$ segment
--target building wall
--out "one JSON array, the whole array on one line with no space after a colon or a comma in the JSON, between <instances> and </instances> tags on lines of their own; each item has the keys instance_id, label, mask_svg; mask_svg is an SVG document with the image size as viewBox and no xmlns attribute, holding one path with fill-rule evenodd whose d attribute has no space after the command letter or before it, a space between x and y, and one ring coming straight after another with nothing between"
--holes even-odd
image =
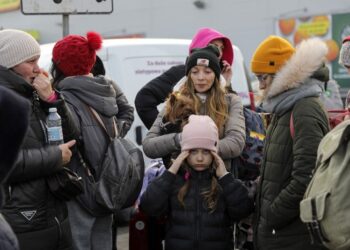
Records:
<instances>
[{"instance_id":1,"label":"building wall","mask_svg":"<svg viewBox=\"0 0 350 250\"><path fill-rule=\"evenodd\" d=\"M249 61L257 45L267 36L274 33L274 24L277 19L299 16L323 14L330 14L342 12L350 12L350 1L344 0L201 0L206 4L206 8L200 10L193 5L194 0L130 0L126 1L114 0L114 13L107 15L71 15L69 19L70 33L83 34L90 30L96 30L106 37L130 35L142 35L146 37L169 38L192 38L197 29L204 26L212 27L227 35L234 43L240 47L247 61ZM53 42L62 37L62 15L23 15L19 10L6 13L0 13L0 28L36 29L40 31L41 36L40 43Z\"/></svg>"}]
</instances>

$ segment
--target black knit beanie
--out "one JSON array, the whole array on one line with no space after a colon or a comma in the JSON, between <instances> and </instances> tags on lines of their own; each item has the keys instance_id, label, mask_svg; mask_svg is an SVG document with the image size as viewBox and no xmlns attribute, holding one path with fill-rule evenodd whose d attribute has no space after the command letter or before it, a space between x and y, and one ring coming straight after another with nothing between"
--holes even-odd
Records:
<instances>
[{"instance_id":1,"label":"black knit beanie","mask_svg":"<svg viewBox=\"0 0 350 250\"><path fill-rule=\"evenodd\" d=\"M191 51L191 55L187 58L186 63L186 75L188 75L190 71L193 67L198 65L210 67L214 72L217 79L220 79L220 73L221 69L220 68L219 57L220 53L218 49L214 46L212 45L208 45L207 47L198 49L194 49Z\"/></svg>"}]
</instances>

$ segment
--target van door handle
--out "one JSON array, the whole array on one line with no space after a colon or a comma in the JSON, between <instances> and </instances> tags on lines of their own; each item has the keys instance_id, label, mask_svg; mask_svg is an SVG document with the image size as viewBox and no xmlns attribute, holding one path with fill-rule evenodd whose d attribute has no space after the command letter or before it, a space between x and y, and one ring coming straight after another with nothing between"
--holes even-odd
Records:
<instances>
[{"instance_id":1,"label":"van door handle","mask_svg":"<svg viewBox=\"0 0 350 250\"><path fill-rule=\"evenodd\" d=\"M142 138L143 140L142 136L143 138L142 133L142 126L136 126L135 131L135 135L136 139L135 137L136 140L135 140L138 145L142 145Z\"/></svg>"}]
</instances>

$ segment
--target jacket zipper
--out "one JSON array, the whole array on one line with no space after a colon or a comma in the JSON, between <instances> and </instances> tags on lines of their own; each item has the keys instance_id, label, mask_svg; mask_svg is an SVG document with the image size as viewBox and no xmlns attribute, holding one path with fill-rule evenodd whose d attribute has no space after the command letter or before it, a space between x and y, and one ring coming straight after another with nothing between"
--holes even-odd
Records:
<instances>
[{"instance_id":1,"label":"jacket zipper","mask_svg":"<svg viewBox=\"0 0 350 250\"><path fill-rule=\"evenodd\" d=\"M39 118L40 124L40 126L44 135L45 139L45 141L48 145L48 136L46 128L46 124L41 120Z\"/></svg>"},{"instance_id":2,"label":"jacket zipper","mask_svg":"<svg viewBox=\"0 0 350 250\"><path fill-rule=\"evenodd\" d=\"M256 220L255 225L254 224L253 231L255 232L253 236L254 240L254 245L257 246L257 234L259 222L261 205L260 199L261 201L261 189L262 187L260 183L258 190L257 191L257 197L256 202L257 200L256 209L257 207L256 218L255 216ZM268 147L271 145L268 143L266 143L270 141L271 136L267 137L266 135L265 141L265 145L268 145ZM261 172L260 177L263 179L265 173L266 167L264 165L263 172ZM277 122L275 122L274 127L270 129L272 131L269 135L273 134L273 130L274 132L277 126ZM265 146L263 153L264 156L268 150L267 146L266 148ZM262 164L266 165L266 159L264 159ZM274 117L272 121L272 122L276 120L278 118ZM264 158L266 158L265 156Z\"/></svg>"},{"instance_id":3,"label":"jacket zipper","mask_svg":"<svg viewBox=\"0 0 350 250\"><path fill-rule=\"evenodd\" d=\"M58 248L56 249L60 249L61 240L62 236L62 229L59 221L57 217L55 215L54 219L57 225L58 231Z\"/></svg>"},{"instance_id":4,"label":"jacket zipper","mask_svg":"<svg viewBox=\"0 0 350 250\"><path fill-rule=\"evenodd\" d=\"M12 200L12 186L10 185L8 186L9 196L9 200Z\"/></svg>"},{"instance_id":5,"label":"jacket zipper","mask_svg":"<svg viewBox=\"0 0 350 250\"><path fill-rule=\"evenodd\" d=\"M40 100L38 95L36 91L34 91L33 94L33 98L32 102L33 108L34 113L37 119L38 120L39 120L40 127L44 135L45 143L48 144L48 140L47 127L45 122L41 120L39 113L38 106L40 105L39 102Z\"/></svg>"},{"instance_id":6,"label":"jacket zipper","mask_svg":"<svg viewBox=\"0 0 350 250\"><path fill-rule=\"evenodd\" d=\"M195 187L196 206L195 224L195 240L194 245L195 249L199 249L199 241L200 223L200 216L201 218L200 211L200 198L199 185L201 177L200 173L199 173L197 181Z\"/></svg>"}]
</instances>

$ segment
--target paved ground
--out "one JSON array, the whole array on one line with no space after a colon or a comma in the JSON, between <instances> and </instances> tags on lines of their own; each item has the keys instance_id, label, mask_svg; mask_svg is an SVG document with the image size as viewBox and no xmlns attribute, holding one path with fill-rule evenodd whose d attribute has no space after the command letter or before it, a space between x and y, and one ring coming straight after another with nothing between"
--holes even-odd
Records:
<instances>
[{"instance_id":1,"label":"paved ground","mask_svg":"<svg viewBox=\"0 0 350 250\"><path fill-rule=\"evenodd\" d=\"M117 244L117 249L120 250L129 250L129 228L127 227L118 227Z\"/></svg>"}]
</instances>

